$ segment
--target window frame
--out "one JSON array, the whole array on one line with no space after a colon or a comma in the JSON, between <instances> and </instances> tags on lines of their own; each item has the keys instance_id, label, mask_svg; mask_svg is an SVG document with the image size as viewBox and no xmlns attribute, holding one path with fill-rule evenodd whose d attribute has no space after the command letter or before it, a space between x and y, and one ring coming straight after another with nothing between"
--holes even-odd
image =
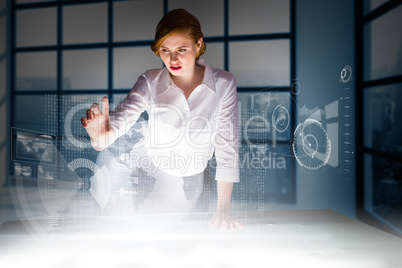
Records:
<instances>
[{"instance_id":1,"label":"window frame","mask_svg":"<svg viewBox=\"0 0 402 268\"><path fill-rule=\"evenodd\" d=\"M374 215L365 209L365 187L367 182L365 177L365 156L370 156L383 159L389 161L402 163L402 156L392 153L378 150L365 146L364 141L365 141L364 108L364 95L365 91L373 87L397 84L402 82L402 74L371 80L364 81L364 51L365 46L364 39L364 27L368 24L392 11L402 4L402 0L390 0L364 15L364 0L356 0L355 5L355 30L356 34L355 53L355 61L357 66L355 83L356 93L355 111L356 117L356 124L355 129L356 137L361 137L356 140L356 214L357 218L369 224L400 237L402 237L402 230L399 231L384 220L378 216Z\"/></svg>"}]
</instances>

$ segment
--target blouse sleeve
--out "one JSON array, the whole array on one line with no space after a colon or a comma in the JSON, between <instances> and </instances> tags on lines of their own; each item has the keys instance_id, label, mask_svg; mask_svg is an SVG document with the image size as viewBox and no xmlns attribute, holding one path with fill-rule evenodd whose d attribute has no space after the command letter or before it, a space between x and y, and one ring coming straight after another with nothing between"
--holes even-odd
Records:
<instances>
[{"instance_id":1,"label":"blouse sleeve","mask_svg":"<svg viewBox=\"0 0 402 268\"><path fill-rule=\"evenodd\" d=\"M216 136L215 152L215 156L217 164L216 175L215 179L218 181L233 182L239 182L239 174L238 151L239 147L238 132L238 106L236 81L233 75L228 85L227 92L224 96L221 112L218 120L218 124Z\"/></svg>"},{"instance_id":2,"label":"blouse sleeve","mask_svg":"<svg viewBox=\"0 0 402 268\"><path fill-rule=\"evenodd\" d=\"M110 119L111 125L115 132L116 137L119 137L123 135L128 132L131 127L136 123L139 117L143 111L147 110L149 105L150 99L149 85L147 80L145 74L142 74L138 79L123 102L121 102L110 114Z\"/></svg>"}]
</instances>

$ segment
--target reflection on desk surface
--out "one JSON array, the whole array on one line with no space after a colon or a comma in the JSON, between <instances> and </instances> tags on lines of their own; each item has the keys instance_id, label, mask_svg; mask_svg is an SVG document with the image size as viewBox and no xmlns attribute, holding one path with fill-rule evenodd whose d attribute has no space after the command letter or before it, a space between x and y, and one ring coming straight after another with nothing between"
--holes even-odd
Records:
<instances>
[{"instance_id":1,"label":"reflection on desk surface","mask_svg":"<svg viewBox=\"0 0 402 268\"><path fill-rule=\"evenodd\" d=\"M209 228L208 223L211 213L195 213L184 216L175 214L143 215L137 217L90 219L84 222L71 219L67 220L62 230L40 237L40 242L33 235L5 235L7 229L18 224L17 222L9 222L2 225L0 264L13 264L13 267L19 267L28 261L40 260L41 267L53 267L76 256L77 260L71 261L73 267L117 267L135 263L137 267L250 267L250 265L265 264L276 267L402 267L402 259L399 254L402 250L402 239L330 210L317 210L271 211L255 212L234 212L233 215L240 220L245 228L232 231L216 230ZM106 259L100 260L98 256L106 256ZM22 251L24 258L20 259ZM25 223L19 223L22 227Z\"/></svg>"}]
</instances>

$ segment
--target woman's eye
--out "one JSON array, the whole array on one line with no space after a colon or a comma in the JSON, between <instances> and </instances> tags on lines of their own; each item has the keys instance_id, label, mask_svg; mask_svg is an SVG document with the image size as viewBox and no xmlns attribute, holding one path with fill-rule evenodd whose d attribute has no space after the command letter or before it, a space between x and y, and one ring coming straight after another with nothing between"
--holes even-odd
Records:
<instances>
[{"instance_id":1,"label":"woman's eye","mask_svg":"<svg viewBox=\"0 0 402 268\"><path fill-rule=\"evenodd\" d=\"M179 52L185 52L187 50L185 49L179 49Z\"/></svg>"},{"instance_id":2,"label":"woman's eye","mask_svg":"<svg viewBox=\"0 0 402 268\"><path fill-rule=\"evenodd\" d=\"M161 49L161 51L166 53L167 51L168 53L168 49Z\"/></svg>"}]
</instances>

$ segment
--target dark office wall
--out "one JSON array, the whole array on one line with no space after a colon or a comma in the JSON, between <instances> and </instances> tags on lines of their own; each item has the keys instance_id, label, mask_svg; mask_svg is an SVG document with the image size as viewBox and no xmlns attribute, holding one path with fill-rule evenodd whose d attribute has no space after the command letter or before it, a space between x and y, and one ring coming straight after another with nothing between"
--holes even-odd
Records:
<instances>
[{"instance_id":1,"label":"dark office wall","mask_svg":"<svg viewBox=\"0 0 402 268\"><path fill-rule=\"evenodd\" d=\"M0 1L0 188L5 183L8 172L9 154L9 141L8 143L9 137L9 104L10 106L9 97L9 78L8 74L9 56L8 35L9 31L9 9L8 0Z\"/></svg>"},{"instance_id":2,"label":"dark office wall","mask_svg":"<svg viewBox=\"0 0 402 268\"><path fill-rule=\"evenodd\" d=\"M344 128L345 116L351 108L345 105L345 95L350 95L352 105L354 101L354 80L344 83L340 82L341 70L348 65L352 68L352 76L355 68L354 61L354 1L346 0L296 0L297 11L296 30L297 79L301 86L301 92L297 95L298 113L297 117L301 122L304 112L300 110L304 105L308 110L322 109L323 127L328 123L334 123L335 128L328 130L331 139L332 153L328 164L319 170L313 171L298 165L297 170L297 206L301 208L327 208L332 209L352 217L355 216L355 185L353 153L344 152L354 147L354 141L350 137L355 137L354 132ZM329 111L324 109L329 103L338 106L338 118L326 119ZM354 113L350 117L346 117L353 126L354 120ZM346 138L352 142L349 148L345 148ZM350 157L351 162L347 165L346 157ZM335 130L338 122L338 131Z\"/></svg>"}]
</instances>

